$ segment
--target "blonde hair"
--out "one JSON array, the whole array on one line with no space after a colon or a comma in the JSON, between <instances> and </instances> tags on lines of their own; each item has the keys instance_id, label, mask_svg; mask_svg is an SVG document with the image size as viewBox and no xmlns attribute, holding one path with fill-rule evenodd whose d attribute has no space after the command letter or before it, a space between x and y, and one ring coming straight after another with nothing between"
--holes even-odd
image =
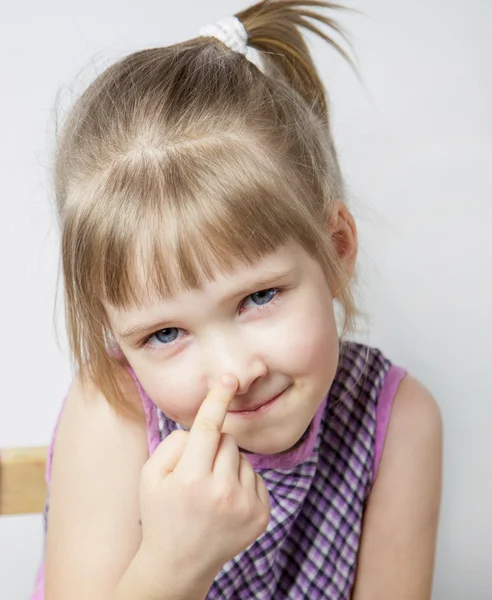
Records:
<instances>
[{"instance_id":1,"label":"blonde hair","mask_svg":"<svg viewBox=\"0 0 492 600\"><path fill-rule=\"evenodd\" d=\"M118 377L126 368L125 358L114 351L115 342L103 303L122 308L141 304L144 293L166 298L178 291L199 286L202 279L211 277L214 269L229 270L237 259L250 264L293 239L320 263L344 311L346 329L350 328L355 311L353 296L335 244L327 228L333 201L346 196L331 132L325 91L299 27L307 28L321 36L348 58L343 49L312 22L320 22L339 32L338 24L310 8L341 8L328 2L304 0L262 1L236 15L246 26L250 46L261 51L265 66L264 72L217 40L203 37L172 46L137 51L111 66L94 81L72 107L60 133L54 167L54 186L61 233L61 245L67 333L74 367L87 374L113 406L131 411Z\"/></svg>"}]
</instances>

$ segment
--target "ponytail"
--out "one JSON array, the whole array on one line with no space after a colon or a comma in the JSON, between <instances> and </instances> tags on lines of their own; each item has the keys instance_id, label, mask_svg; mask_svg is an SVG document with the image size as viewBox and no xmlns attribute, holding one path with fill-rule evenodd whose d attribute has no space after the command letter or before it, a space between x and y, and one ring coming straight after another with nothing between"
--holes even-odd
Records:
<instances>
[{"instance_id":1,"label":"ponytail","mask_svg":"<svg viewBox=\"0 0 492 600\"><path fill-rule=\"evenodd\" d=\"M313 21L327 25L349 43L345 33L339 24L331 18L310 9L312 7L331 9L354 10L347 7L319 0L263 0L235 15L242 21L248 33L248 45L266 54L268 58L277 68L290 84L323 120L328 124L328 110L325 90L318 74L308 47L299 28L303 28L315 33L337 50L353 67L353 61L344 49L335 41L320 29Z\"/></svg>"}]
</instances>

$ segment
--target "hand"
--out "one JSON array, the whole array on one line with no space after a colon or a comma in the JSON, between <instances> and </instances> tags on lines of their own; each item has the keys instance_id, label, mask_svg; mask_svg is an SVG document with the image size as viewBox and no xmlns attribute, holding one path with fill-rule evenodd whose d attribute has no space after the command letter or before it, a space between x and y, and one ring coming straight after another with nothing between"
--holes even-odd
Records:
<instances>
[{"instance_id":1,"label":"hand","mask_svg":"<svg viewBox=\"0 0 492 600\"><path fill-rule=\"evenodd\" d=\"M190 432L174 431L158 447L143 467L141 482L141 514L143 535L140 553L144 556L146 565L152 565L152 577L160 578L162 573L175 573L177 577L185 576L197 581L209 580L211 584L223 565L246 548L266 530L270 516L270 505L268 492L262 478L256 474L247 458L239 450L232 436L221 432L230 403L236 392L238 383L236 378L227 375L222 377L210 391L200 407Z\"/></svg>"}]
</instances>

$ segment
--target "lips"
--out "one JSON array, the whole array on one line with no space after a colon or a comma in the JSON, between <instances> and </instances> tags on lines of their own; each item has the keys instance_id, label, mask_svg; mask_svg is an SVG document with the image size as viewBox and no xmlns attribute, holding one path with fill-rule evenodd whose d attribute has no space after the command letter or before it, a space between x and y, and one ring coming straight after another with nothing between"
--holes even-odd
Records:
<instances>
[{"instance_id":1,"label":"lips","mask_svg":"<svg viewBox=\"0 0 492 600\"><path fill-rule=\"evenodd\" d=\"M251 403L252 404L242 406L240 409L228 411L233 413L240 412L251 412L255 411L276 399L279 396L286 390L284 389L275 395L270 397L266 400L263 400Z\"/></svg>"}]
</instances>

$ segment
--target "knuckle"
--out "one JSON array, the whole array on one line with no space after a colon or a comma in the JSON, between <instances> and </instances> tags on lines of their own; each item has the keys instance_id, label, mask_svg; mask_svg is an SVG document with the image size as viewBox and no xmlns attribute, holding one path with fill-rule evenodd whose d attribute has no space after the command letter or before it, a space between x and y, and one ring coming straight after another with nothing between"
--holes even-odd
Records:
<instances>
[{"instance_id":1,"label":"knuckle","mask_svg":"<svg viewBox=\"0 0 492 600\"><path fill-rule=\"evenodd\" d=\"M203 486L203 482L196 474L192 473L187 473L181 478L180 483L182 489L188 492L192 492L197 489Z\"/></svg>"},{"instance_id":2,"label":"knuckle","mask_svg":"<svg viewBox=\"0 0 492 600\"><path fill-rule=\"evenodd\" d=\"M258 513L258 527L263 531L267 529L270 519L270 511L266 509L263 510Z\"/></svg>"},{"instance_id":3,"label":"knuckle","mask_svg":"<svg viewBox=\"0 0 492 600\"><path fill-rule=\"evenodd\" d=\"M234 503L235 498L236 494L234 485L230 483L224 483L216 488L214 495L214 499L217 505L222 506L228 506Z\"/></svg>"},{"instance_id":4,"label":"knuckle","mask_svg":"<svg viewBox=\"0 0 492 600\"><path fill-rule=\"evenodd\" d=\"M255 503L251 499L247 499L244 503L239 506L239 514L242 521L251 522L254 518L255 508Z\"/></svg>"}]
</instances>

